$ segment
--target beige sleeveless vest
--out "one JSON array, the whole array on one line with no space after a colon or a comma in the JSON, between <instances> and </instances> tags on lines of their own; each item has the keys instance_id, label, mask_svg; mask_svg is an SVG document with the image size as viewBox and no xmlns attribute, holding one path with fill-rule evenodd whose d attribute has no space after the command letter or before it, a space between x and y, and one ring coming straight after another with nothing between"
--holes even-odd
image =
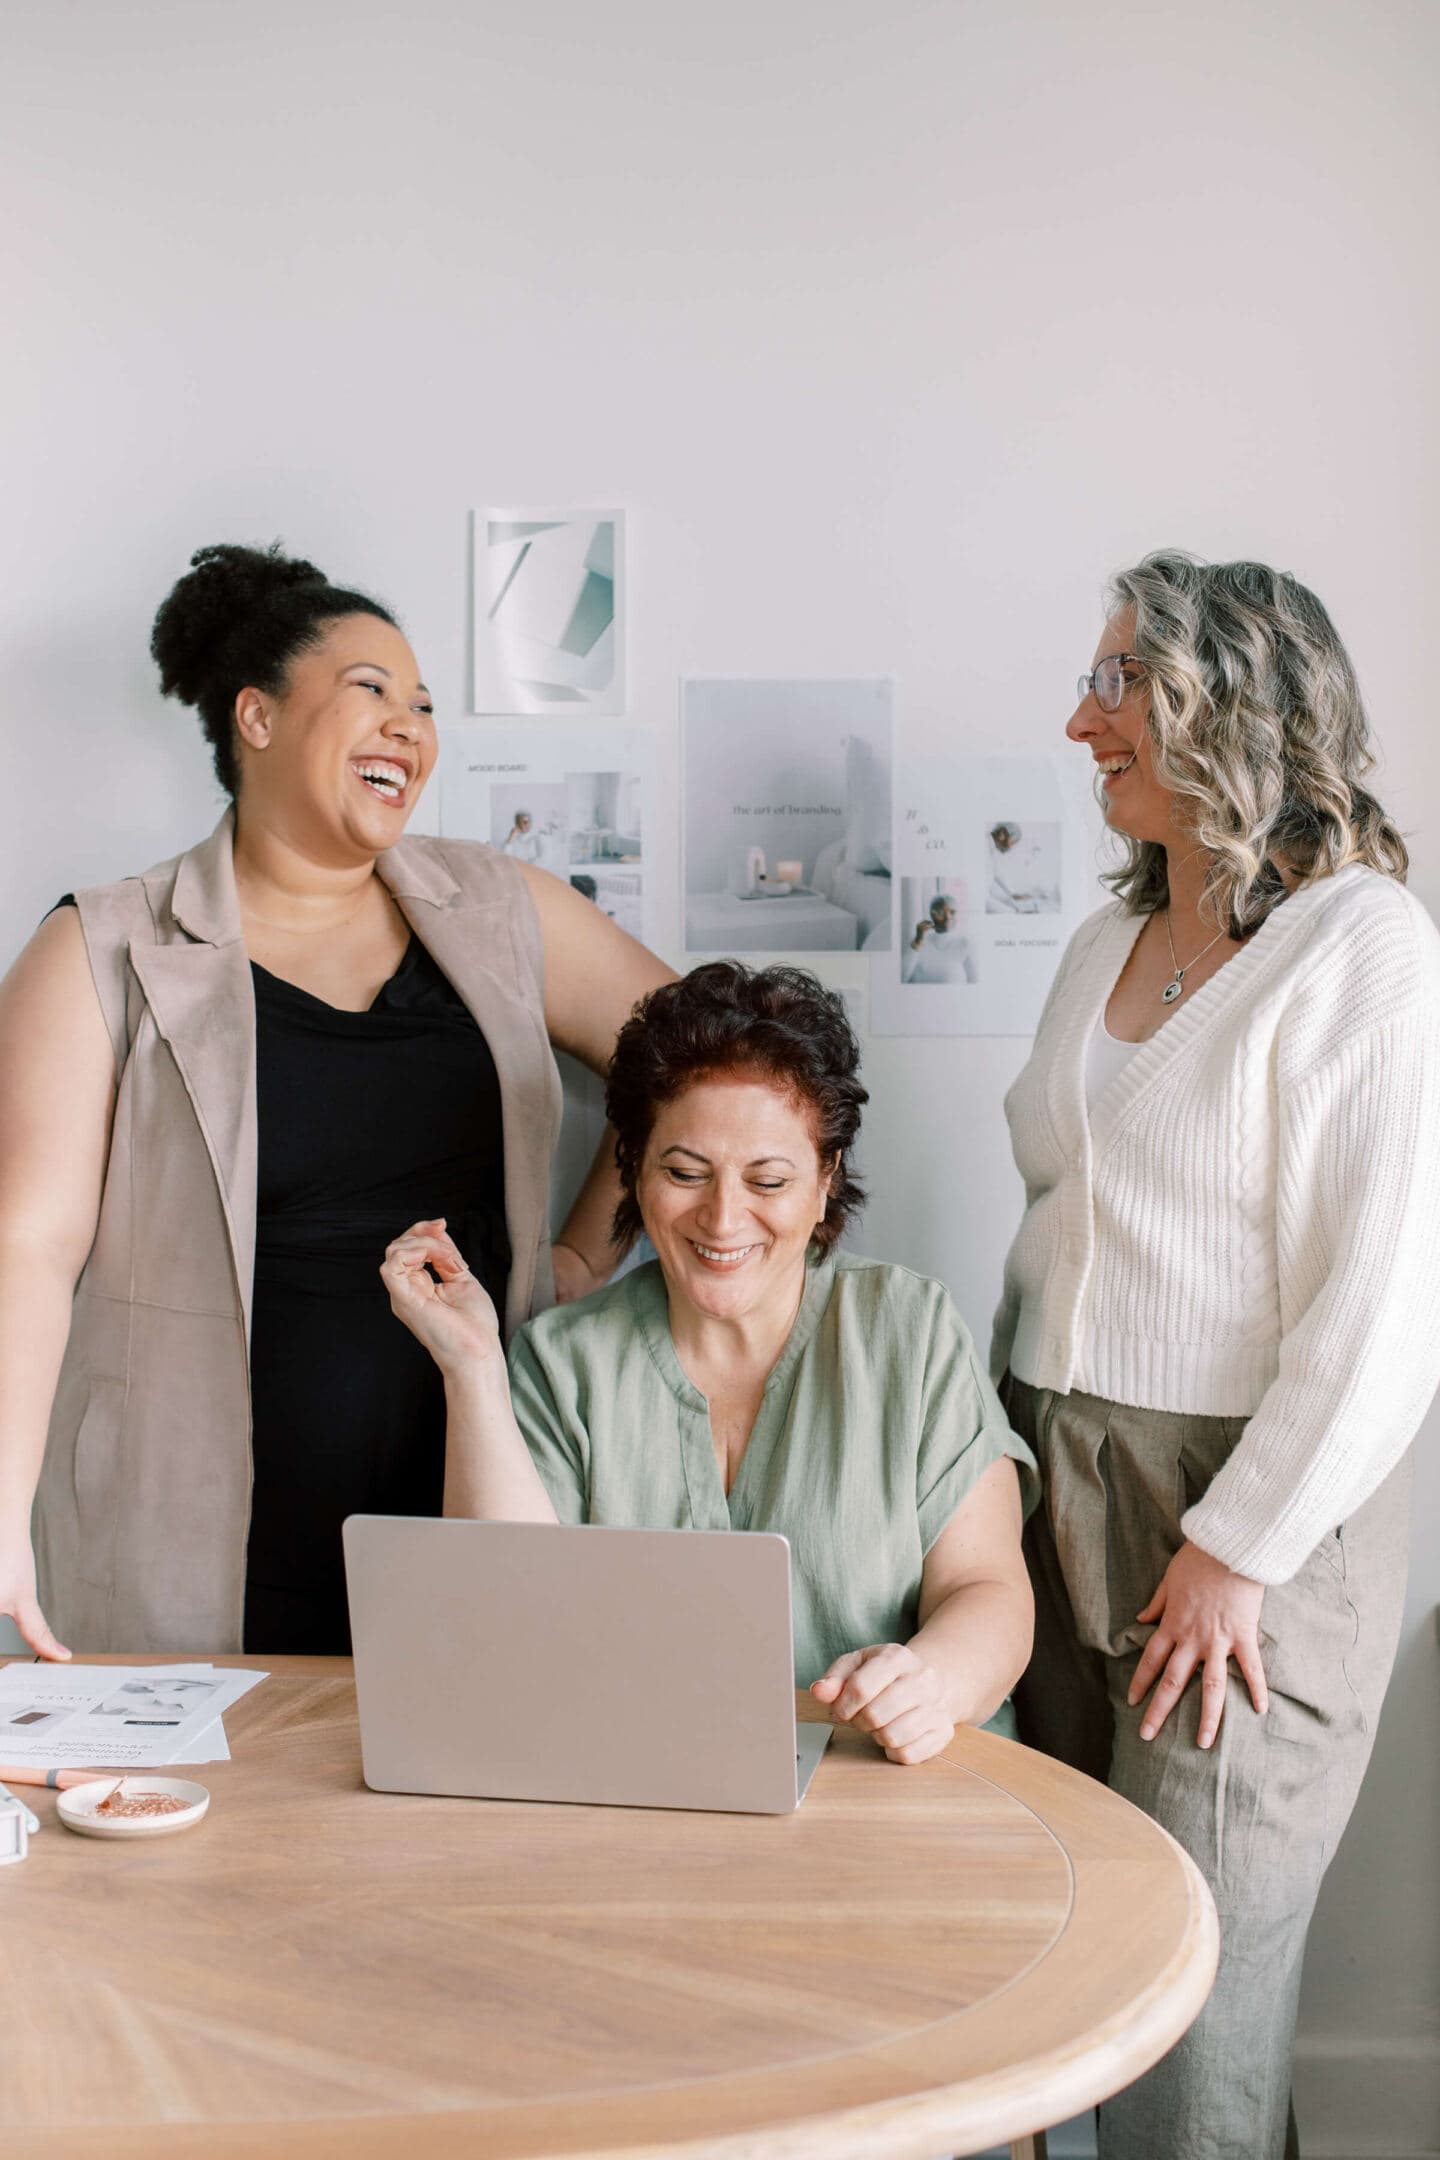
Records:
<instances>
[{"instance_id":1,"label":"beige sleeveless vest","mask_svg":"<svg viewBox=\"0 0 1440 2160\"><path fill-rule=\"evenodd\" d=\"M254 1258L257 1139L254 996L233 874L231 813L205 843L139 877L77 895L90 964L114 1046L119 1088L97 1234L78 1284L36 1503L35 1538L42 1604L57 1633L79 1651L216 1652L240 1650L251 1481L248 1339ZM505 1333L553 1301L547 1214L549 1167L560 1125L561 1087L542 1018L543 953L538 919L518 865L481 844L413 837L380 857L376 868L409 923L482 1027L499 1075L503 1120L506 1218L512 1255Z\"/></svg>"}]
</instances>

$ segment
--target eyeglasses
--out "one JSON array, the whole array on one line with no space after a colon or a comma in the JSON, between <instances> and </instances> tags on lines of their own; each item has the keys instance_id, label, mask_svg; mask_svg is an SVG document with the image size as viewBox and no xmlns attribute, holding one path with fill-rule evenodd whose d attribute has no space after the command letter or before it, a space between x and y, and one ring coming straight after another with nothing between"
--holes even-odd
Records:
<instances>
[{"instance_id":1,"label":"eyeglasses","mask_svg":"<svg viewBox=\"0 0 1440 2160\"><path fill-rule=\"evenodd\" d=\"M1104 656L1093 671L1081 674L1077 682L1077 702L1083 703L1092 692L1101 712L1112 713L1120 709L1126 689L1130 686L1124 673L1126 664L1144 665L1135 654L1127 652Z\"/></svg>"}]
</instances>

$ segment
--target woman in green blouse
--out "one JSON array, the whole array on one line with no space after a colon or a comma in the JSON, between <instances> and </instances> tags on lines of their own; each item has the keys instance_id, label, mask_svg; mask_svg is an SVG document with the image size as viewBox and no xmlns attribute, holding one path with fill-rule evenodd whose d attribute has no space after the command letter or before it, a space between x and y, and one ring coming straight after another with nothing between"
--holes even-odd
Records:
<instances>
[{"instance_id":1,"label":"woman in green blouse","mask_svg":"<svg viewBox=\"0 0 1440 2160\"><path fill-rule=\"evenodd\" d=\"M1029 1657L1033 1611L1019 1537L1037 1489L1032 1455L1010 1427L944 1287L898 1267L836 1253L837 1239L864 1197L849 1172L865 1091L857 1081L858 1049L840 999L803 971L715 962L651 993L620 1033L606 1085L623 1190L616 1235L648 1233L659 1258L583 1300L546 1313L517 1331L507 1369L494 1309L439 1221L417 1224L389 1247L382 1270L395 1311L432 1352L444 1373L449 1417L444 1511L473 1518L781 1532L791 1541L796 1674L833 1717L868 1733L893 1761L918 1762L942 1750L961 1721L1010 1731L1008 1693Z\"/></svg>"}]
</instances>

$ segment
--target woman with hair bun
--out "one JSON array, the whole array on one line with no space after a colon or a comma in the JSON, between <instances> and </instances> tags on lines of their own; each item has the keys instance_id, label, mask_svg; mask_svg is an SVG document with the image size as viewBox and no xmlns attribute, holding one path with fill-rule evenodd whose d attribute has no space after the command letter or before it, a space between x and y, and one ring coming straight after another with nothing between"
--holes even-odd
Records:
<instances>
[{"instance_id":1,"label":"woman with hair bun","mask_svg":"<svg viewBox=\"0 0 1440 2160\"><path fill-rule=\"evenodd\" d=\"M202 548L156 615L152 644L164 691L197 708L230 807L209 840L140 876L73 896L46 919L0 989L0 1607L41 1657L67 1657L61 1636L90 1650L340 1652L349 1647L339 1526L348 1512L439 1513L444 1477L444 1390L374 1284L374 1251L400 1217L446 1214L463 1233L507 1326L605 1279L616 1184L606 1150L552 1250L547 1227L548 1176L561 1105L552 1042L601 1071L631 1006L670 972L561 880L481 844L403 836L438 754L433 707L410 646L387 608L273 548Z\"/></svg>"},{"instance_id":2,"label":"woman with hair bun","mask_svg":"<svg viewBox=\"0 0 1440 2160\"><path fill-rule=\"evenodd\" d=\"M1036 1655L1019 1695L1021 1736L1114 1787L1167 1827L1207 1874L1222 1921L1220 1974L1204 2012L1168 2058L1100 2111L1103 2160L1275 2160L1297 2151L1289 2079L1304 1941L1322 1875L1354 1803L1397 1645L1407 1561L1408 1448L1440 1375L1440 938L1405 886L1405 842L1365 785L1374 757L1354 669L1323 605L1294 578L1251 561L1211 565L1163 551L1113 579L1106 626L1066 732L1095 759L1106 820L1125 845L1112 903L1083 924L1069 947L1006 1112L1028 1203L1008 1259L991 1360L1012 1420L1037 1450L1047 1497L1026 1531L1036 1602Z\"/></svg>"},{"instance_id":3,"label":"woman with hair bun","mask_svg":"<svg viewBox=\"0 0 1440 2160\"><path fill-rule=\"evenodd\" d=\"M653 992L621 1031L606 1082L621 1182L616 1237L647 1231L658 1257L610 1286L518 1330L507 1365L495 1305L443 1224L419 1221L389 1246L381 1272L395 1309L443 1369L450 1414L446 1512L473 1518L784 1533L790 1539L795 1674L839 1722L865 1733L896 1763L923 1762L945 1747L962 1721L1014 1732L1008 1695L1030 1649L1031 1599L1019 1542L1024 1501L1036 1499L1032 1455L1010 1428L962 1321L940 1283L836 1249L863 1196L850 1171L865 1092L858 1079L859 1052L840 998L802 970L717 961Z\"/></svg>"}]
</instances>

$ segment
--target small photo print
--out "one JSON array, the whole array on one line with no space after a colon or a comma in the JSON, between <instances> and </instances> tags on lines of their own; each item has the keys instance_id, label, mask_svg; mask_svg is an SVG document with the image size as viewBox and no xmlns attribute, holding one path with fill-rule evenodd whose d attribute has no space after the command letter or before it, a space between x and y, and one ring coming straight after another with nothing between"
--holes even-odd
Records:
<instances>
[{"instance_id":1,"label":"small photo print","mask_svg":"<svg viewBox=\"0 0 1440 2160\"><path fill-rule=\"evenodd\" d=\"M496 715L541 714L566 719L585 713L614 714L623 710L624 520L620 510L528 511L477 509L474 514L473 710Z\"/></svg>"},{"instance_id":2,"label":"small photo print","mask_svg":"<svg viewBox=\"0 0 1440 2160\"><path fill-rule=\"evenodd\" d=\"M29 1705L12 1714L7 1714L2 1722L7 1727L29 1729L50 1722L69 1713L58 1709Z\"/></svg>"},{"instance_id":3,"label":"small photo print","mask_svg":"<svg viewBox=\"0 0 1440 2160\"><path fill-rule=\"evenodd\" d=\"M514 860L536 865L565 880L633 936L642 937L642 776L632 772L566 773L562 780L494 783L489 792L489 836L491 845Z\"/></svg>"},{"instance_id":4,"label":"small photo print","mask_svg":"<svg viewBox=\"0 0 1440 2160\"><path fill-rule=\"evenodd\" d=\"M988 877L985 904L986 915L1037 915L1061 913L1061 824L1057 821L1001 820L987 826L985 836Z\"/></svg>"},{"instance_id":5,"label":"small photo print","mask_svg":"<svg viewBox=\"0 0 1440 2160\"><path fill-rule=\"evenodd\" d=\"M634 771L601 770L566 773L564 784L566 799L567 872L569 883L632 936L643 939L642 803L644 790L642 774Z\"/></svg>"},{"instance_id":6,"label":"small photo print","mask_svg":"<svg viewBox=\"0 0 1440 2160\"><path fill-rule=\"evenodd\" d=\"M648 733L587 723L582 726L511 729L455 729L442 738L440 830L447 837L482 840L516 862L537 867L561 880L642 943L656 941L642 853L653 834L654 754Z\"/></svg>"},{"instance_id":7,"label":"small photo print","mask_svg":"<svg viewBox=\"0 0 1440 2160\"><path fill-rule=\"evenodd\" d=\"M966 882L962 877L901 878L900 883L900 979L906 985L972 986L980 979L978 955L969 931L970 904Z\"/></svg>"},{"instance_id":8,"label":"small photo print","mask_svg":"<svg viewBox=\"0 0 1440 2160\"><path fill-rule=\"evenodd\" d=\"M523 863L534 864L563 877L566 871L566 789L563 782L496 783L490 791L490 841L501 853Z\"/></svg>"},{"instance_id":9,"label":"small photo print","mask_svg":"<svg viewBox=\"0 0 1440 2160\"><path fill-rule=\"evenodd\" d=\"M639 772L605 771L566 772L564 782L568 861L572 865L638 863L642 852L642 780Z\"/></svg>"},{"instance_id":10,"label":"small photo print","mask_svg":"<svg viewBox=\"0 0 1440 2160\"><path fill-rule=\"evenodd\" d=\"M871 1025L875 1035L1033 1035L1079 901L1091 891L1086 872L1094 842L1077 807L1076 787L1054 760L980 756L950 751L909 755L902 764L896 791L897 967L872 970Z\"/></svg>"}]
</instances>

